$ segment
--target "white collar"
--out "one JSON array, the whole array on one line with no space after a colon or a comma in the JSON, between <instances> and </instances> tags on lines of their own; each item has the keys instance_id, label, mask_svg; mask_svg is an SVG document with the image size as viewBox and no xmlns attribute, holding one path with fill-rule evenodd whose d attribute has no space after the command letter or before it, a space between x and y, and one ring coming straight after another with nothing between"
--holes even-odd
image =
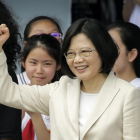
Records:
<instances>
[{"instance_id":1,"label":"white collar","mask_svg":"<svg viewBox=\"0 0 140 140\"><path fill-rule=\"evenodd\" d=\"M140 78L136 78L134 79L129 83L133 85L134 85L134 86L139 88L140 86Z\"/></svg>"}]
</instances>

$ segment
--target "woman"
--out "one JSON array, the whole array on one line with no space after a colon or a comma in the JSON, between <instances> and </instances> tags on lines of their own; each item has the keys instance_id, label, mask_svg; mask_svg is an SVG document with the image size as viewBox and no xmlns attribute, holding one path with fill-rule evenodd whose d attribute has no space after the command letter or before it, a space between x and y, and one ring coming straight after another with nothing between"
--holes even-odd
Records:
<instances>
[{"instance_id":1,"label":"woman","mask_svg":"<svg viewBox=\"0 0 140 140\"><path fill-rule=\"evenodd\" d=\"M129 83L116 77L114 73L110 72L118 55L118 50L117 48L104 26L94 19L88 19L84 18L77 21L70 26L65 36L62 48L61 66L66 75L64 76L57 82L40 87L41 86L30 86L24 85L20 86L12 83L6 70L5 56L2 50L2 45L9 36L8 29L5 24L0 26L1 32L0 40L1 44L0 51L0 73L4 73L0 75L1 82L0 83L0 91L8 90L7 94L1 93L0 96L0 102L4 104L29 111L42 113L46 114L50 114L51 130L51 140L60 140L64 139L71 140L92 140L90 139L97 140L128 140L129 137L132 140L140 139L140 91ZM17 94L14 96L13 92ZM7 80L6 84L3 83Z\"/></svg>"},{"instance_id":2,"label":"woman","mask_svg":"<svg viewBox=\"0 0 140 140\"><path fill-rule=\"evenodd\" d=\"M139 88L140 88L140 64L140 28L137 26L131 23L127 22L117 21L119 22L115 22L108 26L108 31L112 37L113 39L117 44L119 48L120 53L119 56L114 65L113 70L115 72L116 76L131 83L133 85Z\"/></svg>"},{"instance_id":3,"label":"woman","mask_svg":"<svg viewBox=\"0 0 140 140\"><path fill-rule=\"evenodd\" d=\"M4 23L7 24L8 27L10 32L10 37L5 43L3 46L3 49L7 58L8 70L10 76L12 77L13 81L14 82L18 83L16 75L14 71L15 69L16 71L16 62L19 57L20 59L20 53L21 47L18 41L20 40L20 36L17 23L14 19L14 17L11 12L7 7L7 6L4 2L0 1L0 24ZM21 110L13 108L8 107L4 105L0 104L0 139L5 140L20 140L22 139L21 134ZM7 92L6 90L5 92Z\"/></svg>"}]
</instances>

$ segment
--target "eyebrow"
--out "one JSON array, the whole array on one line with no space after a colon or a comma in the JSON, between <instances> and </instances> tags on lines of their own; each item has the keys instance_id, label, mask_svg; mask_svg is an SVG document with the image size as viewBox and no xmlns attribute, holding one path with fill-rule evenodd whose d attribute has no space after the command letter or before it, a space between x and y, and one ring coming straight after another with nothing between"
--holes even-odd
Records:
<instances>
[{"instance_id":1,"label":"eyebrow","mask_svg":"<svg viewBox=\"0 0 140 140\"><path fill-rule=\"evenodd\" d=\"M44 62L53 62L53 60L43 60L45 61L41 61ZM39 60L33 59L35 58L31 58L29 59L37 62Z\"/></svg>"},{"instance_id":2,"label":"eyebrow","mask_svg":"<svg viewBox=\"0 0 140 140\"><path fill-rule=\"evenodd\" d=\"M38 29L40 30L35 30L35 32L41 31L41 32L45 31L43 30Z\"/></svg>"},{"instance_id":3,"label":"eyebrow","mask_svg":"<svg viewBox=\"0 0 140 140\"><path fill-rule=\"evenodd\" d=\"M82 47L78 50L87 49L93 49L90 47ZM69 52L69 50L73 50L76 51L73 49L68 49Z\"/></svg>"},{"instance_id":4,"label":"eyebrow","mask_svg":"<svg viewBox=\"0 0 140 140\"><path fill-rule=\"evenodd\" d=\"M58 29L54 29L50 31L58 31L59 33L59 30Z\"/></svg>"}]
</instances>

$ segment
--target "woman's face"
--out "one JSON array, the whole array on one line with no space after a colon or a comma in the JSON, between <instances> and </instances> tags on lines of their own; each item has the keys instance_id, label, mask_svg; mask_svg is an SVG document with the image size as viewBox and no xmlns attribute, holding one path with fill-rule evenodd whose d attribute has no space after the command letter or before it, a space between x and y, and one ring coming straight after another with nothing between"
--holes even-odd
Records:
<instances>
[{"instance_id":1,"label":"woman's face","mask_svg":"<svg viewBox=\"0 0 140 140\"><path fill-rule=\"evenodd\" d=\"M119 31L118 33L117 29L112 29L108 31L110 32L109 33L114 40L117 44L119 48L119 55L113 67L113 71L117 74L123 73L129 64L128 54L128 50L127 52L126 47L123 43L120 36Z\"/></svg>"},{"instance_id":2,"label":"woman's face","mask_svg":"<svg viewBox=\"0 0 140 140\"><path fill-rule=\"evenodd\" d=\"M71 70L76 76L77 77L83 81L85 80L86 81L91 80L98 75L102 64L100 57L97 51L96 50L91 52L90 53L88 57L84 57L84 58L78 55L80 54L77 54L81 51L84 52L92 50L96 47L94 45L91 41L85 34L81 33L73 37L71 41L70 46L67 52L69 54L73 53L71 52L77 53L74 59L66 59L68 65Z\"/></svg>"},{"instance_id":3,"label":"woman's face","mask_svg":"<svg viewBox=\"0 0 140 140\"><path fill-rule=\"evenodd\" d=\"M32 85L36 84L37 85L44 85L48 83L51 83L52 80L55 74L55 73L59 68L56 63L55 59L52 58L47 52L47 51L42 48L36 48L32 50L28 55L25 62L22 62L22 64L26 71L27 75L30 80Z\"/></svg>"},{"instance_id":4,"label":"woman's face","mask_svg":"<svg viewBox=\"0 0 140 140\"><path fill-rule=\"evenodd\" d=\"M35 22L32 26L28 37L30 37L34 35L41 34L48 34L55 33L59 33L59 31L57 27L54 23L49 20L42 20ZM55 37L61 44L61 38L57 37L56 35Z\"/></svg>"}]
</instances>

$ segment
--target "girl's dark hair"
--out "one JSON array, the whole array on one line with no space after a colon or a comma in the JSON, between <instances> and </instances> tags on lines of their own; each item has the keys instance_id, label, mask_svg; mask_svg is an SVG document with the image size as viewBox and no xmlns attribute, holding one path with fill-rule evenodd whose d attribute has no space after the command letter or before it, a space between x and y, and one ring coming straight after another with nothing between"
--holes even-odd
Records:
<instances>
[{"instance_id":1,"label":"girl's dark hair","mask_svg":"<svg viewBox=\"0 0 140 140\"><path fill-rule=\"evenodd\" d=\"M3 48L4 51L6 55L7 59L7 64L11 66L15 71L16 67L16 63L15 62L20 58L21 46L19 44L18 39L21 39L21 36L18 30L18 26L19 27L17 23L14 19L11 12L8 9L6 5L7 4L5 4L0 0L0 24L1 24L5 23L9 29L10 33L10 36L8 40L4 43Z\"/></svg>"},{"instance_id":2,"label":"girl's dark hair","mask_svg":"<svg viewBox=\"0 0 140 140\"><path fill-rule=\"evenodd\" d=\"M125 45L126 49L128 52L135 48L136 50L137 48L138 54L136 58L133 63L133 65L135 72L138 78L139 76L140 78L140 28L137 26L133 24L128 22L118 21L113 23L107 27L108 30L115 29L117 30L124 45Z\"/></svg>"},{"instance_id":3,"label":"girl's dark hair","mask_svg":"<svg viewBox=\"0 0 140 140\"><path fill-rule=\"evenodd\" d=\"M52 23L56 25L60 33L62 34L62 31L60 26L57 20L53 18L46 16L38 16L34 18L30 21L29 22L26 26L24 32L24 40L26 41L28 38L33 24L39 21L44 20L48 20L52 22Z\"/></svg>"},{"instance_id":4,"label":"girl's dark hair","mask_svg":"<svg viewBox=\"0 0 140 140\"><path fill-rule=\"evenodd\" d=\"M43 49L46 49L43 51L47 51L47 52L51 57L55 59L57 66L60 65L60 59L61 47L59 41L50 35L44 34L40 35L35 35L29 38L28 39L26 44L23 50L22 57L24 62L25 62L30 52L34 49L40 47L42 47L43 44ZM61 70L58 70L55 75L52 81L53 82L59 80L59 79L62 75Z\"/></svg>"},{"instance_id":5,"label":"girl's dark hair","mask_svg":"<svg viewBox=\"0 0 140 140\"><path fill-rule=\"evenodd\" d=\"M115 44L105 28L100 22L94 19L86 18L82 18L84 19L80 19L73 23L68 29L64 38L62 46L61 62L61 66L63 73L67 75L71 78L74 78L75 76L69 68L69 67L67 64L65 56L62 54L66 53L69 48L71 41L72 38L78 34L82 33L86 35L92 42L101 58L102 62L101 70L100 73L106 73L108 74L111 70L118 56L118 50L116 44Z\"/></svg>"}]
</instances>

